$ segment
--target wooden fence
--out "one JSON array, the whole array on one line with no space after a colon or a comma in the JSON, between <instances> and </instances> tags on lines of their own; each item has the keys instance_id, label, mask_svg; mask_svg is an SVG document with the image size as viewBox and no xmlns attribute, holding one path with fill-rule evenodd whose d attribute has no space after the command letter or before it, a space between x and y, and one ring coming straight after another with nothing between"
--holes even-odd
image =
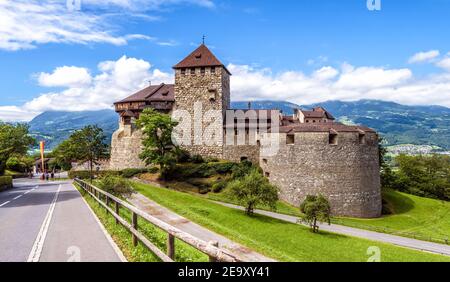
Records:
<instances>
[{"instance_id":1,"label":"wooden fence","mask_svg":"<svg viewBox=\"0 0 450 282\"><path fill-rule=\"evenodd\" d=\"M91 184L79 179L73 180L85 191L111 214L116 219L116 224L120 224L126 228L131 234L134 246L137 246L139 241L164 262L173 262L175 255L175 237L205 254L209 256L209 261L214 262L240 262L241 260L224 249L218 247L217 242L206 242L172 226L150 215L128 203L98 188ZM138 217L145 220L168 234L167 239L167 249L165 253L156 246L139 231ZM128 209L131 213L131 224L120 215L120 209Z\"/></svg>"}]
</instances>

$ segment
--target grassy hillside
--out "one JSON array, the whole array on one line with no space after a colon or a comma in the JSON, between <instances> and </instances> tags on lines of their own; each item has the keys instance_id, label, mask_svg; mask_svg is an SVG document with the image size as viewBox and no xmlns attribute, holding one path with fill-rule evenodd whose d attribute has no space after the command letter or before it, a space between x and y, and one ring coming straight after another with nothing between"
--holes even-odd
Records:
<instances>
[{"instance_id":1,"label":"grassy hillside","mask_svg":"<svg viewBox=\"0 0 450 282\"><path fill-rule=\"evenodd\" d=\"M368 261L367 251L370 246L378 246L381 250L381 261L450 261L450 257L445 257L366 240L340 235L324 232L313 234L308 228L257 215L252 217L247 216L243 212L213 203L206 199L194 195L156 187L135 182L134 186L137 191L164 206L193 221L227 237L243 244L270 257L283 261Z\"/></svg>"},{"instance_id":2,"label":"grassy hillside","mask_svg":"<svg viewBox=\"0 0 450 282\"><path fill-rule=\"evenodd\" d=\"M387 215L377 219L358 219L342 218L335 220L335 222L350 226L373 230L426 240L444 242L445 239L450 240L450 202L443 201L420 197L395 191L390 190L383 193L383 197L392 213L391 215Z\"/></svg>"}]
</instances>

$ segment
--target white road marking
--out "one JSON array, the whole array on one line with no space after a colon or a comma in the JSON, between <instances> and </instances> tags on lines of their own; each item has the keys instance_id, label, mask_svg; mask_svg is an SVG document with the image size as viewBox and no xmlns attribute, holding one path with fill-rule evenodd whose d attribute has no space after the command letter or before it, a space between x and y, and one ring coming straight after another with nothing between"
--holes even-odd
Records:
<instances>
[{"instance_id":1,"label":"white road marking","mask_svg":"<svg viewBox=\"0 0 450 282\"><path fill-rule=\"evenodd\" d=\"M20 195L14 198L12 199L15 200L16 200L23 196L24 195Z\"/></svg>"},{"instance_id":2,"label":"white road marking","mask_svg":"<svg viewBox=\"0 0 450 282\"><path fill-rule=\"evenodd\" d=\"M30 253L27 261L30 262L38 262L41 254L47 233L53 214L53 212L55 208L58 196L61 189L61 185L59 185L58 189L55 195L44 220L41 227Z\"/></svg>"},{"instance_id":3,"label":"white road marking","mask_svg":"<svg viewBox=\"0 0 450 282\"><path fill-rule=\"evenodd\" d=\"M25 195L31 192L31 190L30 190L26 192L23 194Z\"/></svg>"},{"instance_id":4,"label":"white road marking","mask_svg":"<svg viewBox=\"0 0 450 282\"><path fill-rule=\"evenodd\" d=\"M8 202L5 202L2 204L0 206L1 207L9 203L10 203L10 201L6 201Z\"/></svg>"}]
</instances>

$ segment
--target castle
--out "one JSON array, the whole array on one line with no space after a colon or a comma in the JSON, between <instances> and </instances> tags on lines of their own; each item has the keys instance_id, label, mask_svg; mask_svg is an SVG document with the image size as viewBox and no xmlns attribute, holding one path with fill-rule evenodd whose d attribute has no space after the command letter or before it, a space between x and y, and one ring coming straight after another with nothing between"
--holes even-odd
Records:
<instances>
[{"instance_id":1,"label":"castle","mask_svg":"<svg viewBox=\"0 0 450 282\"><path fill-rule=\"evenodd\" d=\"M141 150L142 133L134 126L134 121L145 108L149 107L173 116L176 111L182 110L193 118L193 122L201 120L203 125L199 128L191 125L185 126L192 133L190 143L182 146L193 155L199 155L238 162L244 160L249 160L261 167L266 177L280 189L280 198L296 206L300 204L307 195L321 193L329 199L334 215L367 218L380 217L382 207L379 167L378 134L373 130L363 126L350 126L336 122L332 114L323 108L317 107L310 111L299 109L291 116L286 116L278 110L252 110L251 106L244 110L230 110L230 72L205 45L203 44L174 67L175 75L175 84L151 85L121 101L115 103L115 110L120 116L120 125L118 130L113 134L110 169L140 168L145 166L138 156ZM277 151L272 154L263 154L265 143L261 141L268 136L271 141L275 140ZM196 143L200 133L220 141L213 144ZM219 122L202 122L212 110L221 116ZM255 123L251 121L251 112L255 114ZM243 140L238 141L240 132L244 134ZM225 121L233 116L231 124ZM225 141L231 139L232 143Z\"/></svg>"}]
</instances>

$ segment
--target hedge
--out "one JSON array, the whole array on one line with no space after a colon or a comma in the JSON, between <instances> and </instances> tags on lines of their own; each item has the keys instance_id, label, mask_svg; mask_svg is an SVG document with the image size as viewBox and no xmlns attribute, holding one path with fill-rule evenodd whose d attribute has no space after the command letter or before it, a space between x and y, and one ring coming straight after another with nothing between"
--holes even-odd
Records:
<instances>
[{"instance_id":1,"label":"hedge","mask_svg":"<svg viewBox=\"0 0 450 282\"><path fill-rule=\"evenodd\" d=\"M131 178L139 174L150 172L148 173L155 173L159 170L155 167L150 167L152 168L136 169L125 169L121 171L103 170L105 171L93 171L93 173L94 177L115 176L120 176L126 178ZM90 177L90 172L88 171L82 170L84 171L69 171L68 176L68 177L72 179L76 178L83 179L89 179Z\"/></svg>"},{"instance_id":2,"label":"hedge","mask_svg":"<svg viewBox=\"0 0 450 282\"><path fill-rule=\"evenodd\" d=\"M5 189L12 188L12 177L10 176L0 176L0 191L7 190Z\"/></svg>"}]
</instances>

